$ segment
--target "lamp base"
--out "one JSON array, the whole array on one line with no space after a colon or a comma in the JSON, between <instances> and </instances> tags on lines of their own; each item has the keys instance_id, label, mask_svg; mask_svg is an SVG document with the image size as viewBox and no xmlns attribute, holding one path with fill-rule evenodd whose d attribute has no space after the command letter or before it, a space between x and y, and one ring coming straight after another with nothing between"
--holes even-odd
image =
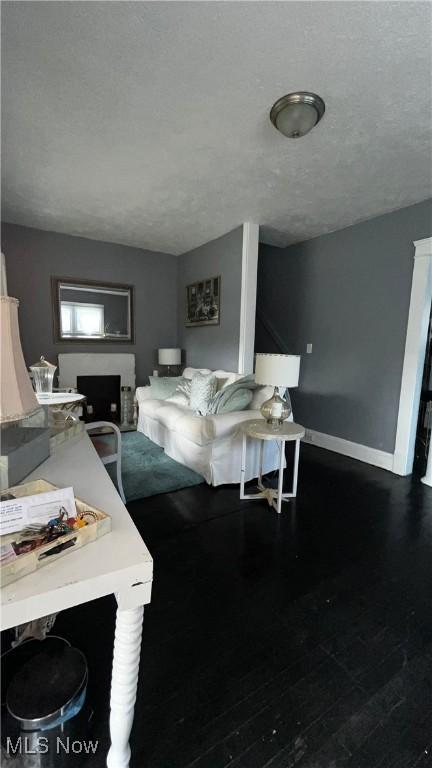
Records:
<instances>
[{"instance_id":1,"label":"lamp base","mask_svg":"<svg viewBox=\"0 0 432 768\"><path fill-rule=\"evenodd\" d=\"M282 398L279 393L279 387L275 387L273 395L271 398L263 403L260 410L263 417L269 425L276 427L280 426L290 415L292 411L290 397L287 389L285 393L285 398Z\"/></svg>"},{"instance_id":2,"label":"lamp base","mask_svg":"<svg viewBox=\"0 0 432 768\"><path fill-rule=\"evenodd\" d=\"M166 366L162 366L162 375L165 377L175 377L179 375L179 370L180 366L178 365L164 365Z\"/></svg>"}]
</instances>

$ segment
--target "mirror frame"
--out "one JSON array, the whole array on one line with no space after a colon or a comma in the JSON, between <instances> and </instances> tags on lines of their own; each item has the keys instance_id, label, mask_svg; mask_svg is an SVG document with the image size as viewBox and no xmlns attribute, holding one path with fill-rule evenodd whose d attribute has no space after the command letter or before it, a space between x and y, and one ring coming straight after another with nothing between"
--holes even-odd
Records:
<instances>
[{"instance_id":1,"label":"mirror frame","mask_svg":"<svg viewBox=\"0 0 432 768\"><path fill-rule=\"evenodd\" d=\"M116 344L135 344L134 304L134 286L128 284L114 283L106 281L98 281L76 278L51 276L52 312L54 342L58 344L102 344L106 345L111 343ZM130 328L130 332L128 338L117 338L113 337L107 338L64 338L61 336L60 313L60 284L67 284L79 287L89 288L89 287L127 290L129 292Z\"/></svg>"}]
</instances>

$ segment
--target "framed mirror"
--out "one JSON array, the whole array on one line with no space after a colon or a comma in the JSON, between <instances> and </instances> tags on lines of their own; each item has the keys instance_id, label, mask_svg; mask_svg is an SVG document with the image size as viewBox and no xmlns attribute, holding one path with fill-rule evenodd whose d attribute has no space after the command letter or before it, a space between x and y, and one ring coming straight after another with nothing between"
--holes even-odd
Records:
<instances>
[{"instance_id":1,"label":"framed mirror","mask_svg":"<svg viewBox=\"0 0 432 768\"><path fill-rule=\"evenodd\" d=\"M52 286L54 338L56 342L72 341L85 342L134 342L133 322L133 286L127 285L59 277L52 277Z\"/></svg>"}]
</instances>

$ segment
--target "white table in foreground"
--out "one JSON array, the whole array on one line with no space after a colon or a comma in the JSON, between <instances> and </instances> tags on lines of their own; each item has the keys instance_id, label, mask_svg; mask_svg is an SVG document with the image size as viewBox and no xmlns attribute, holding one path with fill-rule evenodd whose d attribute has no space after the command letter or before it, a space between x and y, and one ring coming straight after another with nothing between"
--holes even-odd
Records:
<instances>
[{"instance_id":1,"label":"white table in foreground","mask_svg":"<svg viewBox=\"0 0 432 768\"><path fill-rule=\"evenodd\" d=\"M269 424L263 419L244 422L241 427L243 432L243 440L240 495L241 499L253 499L266 498L268 504L281 514L282 502L295 497L297 492L298 469L300 442L305 433L304 427L295 423L285 421L282 425L275 427ZM265 487L262 480L263 454L264 442L268 440L274 440L279 443L280 457L278 490ZM259 492L254 494L245 494L246 454L246 447L248 438L261 440L260 457L260 473L258 479ZM294 474L292 491L288 493L283 493L283 473L285 462L285 445L286 441L295 441Z\"/></svg>"},{"instance_id":2,"label":"white table in foreground","mask_svg":"<svg viewBox=\"0 0 432 768\"><path fill-rule=\"evenodd\" d=\"M79 403L84 403L86 396L79 393L59 392L52 392L50 393L36 393L37 399L40 405L50 406L55 407L68 405L75 408Z\"/></svg>"},{"instance_id":3,"label":"white table in foreground","mask_svg":"<svg viewBox=\"0 0 432 768\"><path fill-rule=\"evenodd\" d=\"M60 447L55 454L37 468L27 479L43 478L61 487L72 486L77 496L108 513L112 520L112 531L100 539L1 589L1 630L11 627L114 593L117 601L117 611L112 673L110 726L111 744L107 760L108 768L127 768L130 760L129 737L133 721L138 675L144 605L150 603L153 572L153 560L97 454L87 434L83 433Z\"/></svg>"}]
</instances>

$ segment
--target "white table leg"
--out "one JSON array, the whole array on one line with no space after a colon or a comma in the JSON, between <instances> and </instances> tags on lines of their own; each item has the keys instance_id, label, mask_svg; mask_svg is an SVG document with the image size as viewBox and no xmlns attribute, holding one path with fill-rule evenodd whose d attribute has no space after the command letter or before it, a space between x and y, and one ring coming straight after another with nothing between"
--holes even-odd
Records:
<instances>
[{"instance_id":1,"label":"white table leg","mask_svg":"<svg viewBox=\"0 0 432 768\"><path fill-rule=\"evenodd\" d=\"M264 486L263 487L262 476L263 472L264 454L264 440L260 440L260 465L259 469L258 486L259 489L262 490Z\"/></svg>"},{"instance_id":2,"label":"white table leg","mask_svg":"<svg viewBox=\"0 0 432 768\"><path fill-rule=\"evenodd\" d=\"M128 768L131 754L129 743L129 738L133 722L139 669L143 616L143 606L125 610L117 609L112 673L110 726L111 744L107 759L107 768Z\"/></svg>"},{"instance_id":3,"label":"white table leg","mask_svg":"<svg viewBox=\"0 0 432 768\"><path fill-rule=\"evenodd\" d=\"M295 498L297 493L298 475L299 456L300 446L300 440L295 440L295 451L294 466L293 489L293 495Z\"/></svg>"},{"instance_id":4,"label":"white table leg","mask_svg":"<svg viewBox=\"0 0 432 768\"><path fill-rule=\"evenodd\" d=\"M280 442L280 461L279 470L278 485L277 508L277 513L281 514L282 503L283 491L283 474L284 470L285 448L285 443L282 439Z\"/></svg>"}]
</instances>

